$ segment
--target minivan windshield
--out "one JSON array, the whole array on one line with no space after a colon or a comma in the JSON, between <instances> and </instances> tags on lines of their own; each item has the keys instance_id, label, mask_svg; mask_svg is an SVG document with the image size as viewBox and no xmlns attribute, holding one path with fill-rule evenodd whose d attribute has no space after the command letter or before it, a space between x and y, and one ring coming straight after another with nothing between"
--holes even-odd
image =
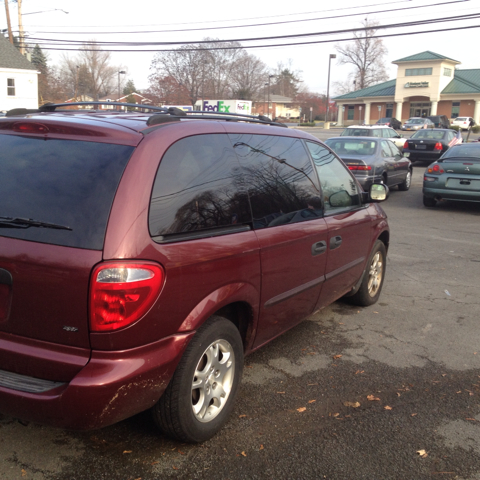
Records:
<instances>
[{"instance_id":1,"label":"minivan windshield","mask_svg":"<svg viewBox=\"0 0 480 480\"><path fill-rule=\"evenodd\" d=\"M123 171L135 147L120 145L70 140L35 138L13 135L0 135L0 219L0 236L9 237L51 244L88 249L102 250L106 226L114 196Z\"/></svg>"}]
</instances>

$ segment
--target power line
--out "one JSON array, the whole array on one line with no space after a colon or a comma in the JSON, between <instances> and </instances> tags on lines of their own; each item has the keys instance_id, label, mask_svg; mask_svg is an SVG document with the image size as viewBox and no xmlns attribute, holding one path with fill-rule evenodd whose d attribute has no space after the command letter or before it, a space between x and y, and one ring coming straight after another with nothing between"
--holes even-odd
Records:
<instances>
[{"instance_id":1,"label":"power line","mask_svg":"<svg viewBox=\"0 0 480 480\"><path fill-rule=\"evenodd\" d=\"M333 9L317 11L284 14L282 15L271 15L264 17L253 17L231 20L218 20L206 22L205 21L191 22L186 22L174 24L172 25L192 25L210 23L221 23L237 21L256 20L264 18L273 18L290 17L293 15L307 15L335 11L352 10L362 8L377 7L378 3L376 4L372 4L357 6L337 8ZM390 2L382 2L381 6L392 4L407 3L413 0L397 0ZM141 26L161 26L165 25L172 26L171 22L166 24L157 24L135 25L116 25L121 27L126 26ZM78 25L77 27L91 28L93 25ZM107 28L112 25L97 25L98 28ZM44 25L31 25L31 27L41 27ZM471 1L469 0L457 0L460 1ZM65 27L69 29L73 27Z\"/></svg>"},{"instance_id":2,"label":"power line","mask_svg":"<svg viewBox=\"0 0 480 480\"><path fill-rule=\"evenodd\" d=\"M422 5L375 11L354 13L342 15L311 18L295 20L288 20L276 22L262 23L242 25L223 26L217 27L207 27L188 29L153 30L139 31L123 31L101 32L57 32L59 31L45 32L41 31L36 33L45 34L80 35L91 35L134 34L169 33L219 30L245 28L274 26L279 25L291 24L324 20L344 19L350 17L374 15L374 14L395 12L407 10L412 10L432 7L436 7L459 3L464 3L471 0L452 0L448 1L427 5Z\"/></svg>"},{"instance_id":3,"label":"power line","mask_svg":"<svg viewBox=\"0 0 480 480\"><path fill-rule=\"evenodd\" d=\"M180 41L176 42L111 42L105 41L99 42L95 42L96 50L98 47L119 46L165 46L188 45L204 45L259 41L263 42L271 40L277 40L291 38L304 38L314 36L323 36L350 33L362 32L366 30L385 30L395 28L401 28L424 25L449 22L480 19L480 13L476 13L449 17L443 17L439 18L383 25L376 25L370 28L363 27L359 28L336 30L324 32L315 32L273 36L249 38L242 38L223 40ZM77 40L65 40L47 39L35 37L29 37L29 39L47 45L63 46L68 45L83 45L90 43ZM258 48L259 46L240 46L221 47L208 47L209 51L216 49L221 50L237 48ZM109 50L112 51L122 51L120 50ZM268 44L262 46L268 47ZM197 48L192 50L199 50ZM188 51L188 49L183 50Z\"/></svg>"},{"instance_id":4,"label":"power line","mask_svg":"<svg viewBox=\"0 0 480 480\"><path fill-rule=\"evenodd\" d=\"M325 40L319 40L304 42L278 44L264 45L257 45L233 47L223 47L207 48L204 50L228 50L241 48L242 49L267 48L286 47L290 47L315 44L339 42L352 41L351 37L346 38ZM462 30L476 28L480 28L480 25L471 25L473 26L455 27L442 29L390 34L375 35L369 38L373 39L394 37L434 33ZM153 53L160 52L171 52L176 50L174 49L166 49L162 50L154 49L138 49L132 50L106 49L102 49L102 51L111 52L128 52L132 53L149 52ZM78 51L74 48L61 48L45 47L41 50L66 51ZM97 49L93 48L82 48L82 50L89 51L93 51ZM183 51L192 51L199 50L196 48L189 49L183 49Z\"/></svg>"}]
</instances>

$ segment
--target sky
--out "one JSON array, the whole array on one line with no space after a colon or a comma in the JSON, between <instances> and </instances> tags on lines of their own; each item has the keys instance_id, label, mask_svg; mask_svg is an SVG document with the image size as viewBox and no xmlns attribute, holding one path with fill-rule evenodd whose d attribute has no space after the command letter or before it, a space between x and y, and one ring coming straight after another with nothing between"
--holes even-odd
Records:
<instances>
[{"instance_id":1,"label":"sky","mask_svg":"<svg viewBox=\"0 0 480 480\"><path fill-rule=\"evenodd\" d=\"M22 0L24 32L35 42L39 42L51 65L59 65L62 55L75 56L75 50L66 51L48 50L50 40L104 41L113 42L172 42L199 41L207 37L224 40L272 37L310 33L319 35L251 42L241 41L242 45L264 45L247 51L262 60L273 72L280 62L299 73L303 88L322 94L327 92L329 54L337 54L330 64L330 96L335 94L334 83L345 81L353 67L339 65L336 45L343 45L354 37L351 32L337 32L360 27L365 17L384 26L429 20L434 23L379 29L376 34L392 35L383 39L387 52L385 63L390 78L395 78L397 68L392 61L427 50L461 61L459 68L480 68L479 46L480 28L466 28L461 30L437 31L462 27L480 27L479 18L441 22L437 20L461 16L480 15L480 0L337 0L332 2L313 0L292 1L246 0L235 2L221 0L192 0L172 1L146 0L136 3L100 0ZM148 52L111 52L111 64L127 72L125 80L132 79L138 90L147 89L151 63L155 53L155 46L133 47L152 50ZM10 0L9 5L12 29L18 30L17 4ZM7 29L4 0L0 0L0 30ZM323 42L306 45L291 46L296 42ZM273 43L287 46L266 47ZM128 47L111 47L123 49Z\"/></svg>"}]
</instances>

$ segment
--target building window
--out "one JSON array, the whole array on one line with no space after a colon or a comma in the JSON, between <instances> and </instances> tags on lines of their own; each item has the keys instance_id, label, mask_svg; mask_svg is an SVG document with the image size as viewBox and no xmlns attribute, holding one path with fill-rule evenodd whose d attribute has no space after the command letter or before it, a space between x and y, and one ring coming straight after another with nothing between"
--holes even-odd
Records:
<instances>
[{"instance_id":1,"label":"building window","mask_svg":"<svg viewBox=\"0 0 480 480\"><path fill-rule=\"evenodd\" d=\"M393 104L389 103L391 104L386 104L386 117L392 117L393 115Z\"/></svg>"},{"instance_id":2,"label":"building window","mask_svg":"<svg viewBox=\"0 0 480 480\"><path fill-rule=\"evenodd\" d=\"M460 106L460 102L452 102L452 107L451 118L454 119L458 117L459 115Z\"/></svg>"},{"instance_id":3,"label":"building window","mask_svg":"<svg viewBox=\"0 0 480 480\"><path fill-rule=\"evenodd\" d=\"M15 96L15 79L7 79L7 95L10 96Z\"/></svg>"},{"instance_id":4,"label":"building window","mask_svg":"<svg viewBox=\"0 0 480 480\"><path fill-rule=\"evenodd\" d=\"M354 106L348 106L347 119L348 120L353 120L354 118Z\"/></svg>"},{"instance_id":5,"label":"building window","mask_svg":"<svg viewBox=\"0 0 480 480\"><path fill-rule=\"evenodd\" d=\"M451 77L452 75L452 69L448 68L444 68L444 74L443 72L444 76L446 76Z\"/></svg>"},{"instance_id":6,"label":"building window","mask_svg":"<svg viewBox=\"0 0 480 480\"><path fill-rule=\"evenodd\" d=\"M406 69L405 74L407 76L417 76L428 75L432 75L432 68L416 68L412 69Z\"/></svg>"}]
</instances>

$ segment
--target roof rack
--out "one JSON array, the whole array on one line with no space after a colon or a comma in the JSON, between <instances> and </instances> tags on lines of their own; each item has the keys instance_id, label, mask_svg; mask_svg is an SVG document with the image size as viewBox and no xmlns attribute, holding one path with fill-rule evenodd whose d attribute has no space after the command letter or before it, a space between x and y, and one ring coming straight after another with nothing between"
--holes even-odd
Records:
<instances>
[{"instance_id":1,"label":"roof rack","mask_svg":"<svg viewBox=\"0 0 480 480\"><path fill-rule=\"evenodd\" d=\"M134 108L137 110L144 110L149 111L153 114L147 121L147 125L152 126L174 119L179 119L187 117L193 117L205 119L235 121L244 121L254 123L258 123L289 128L281 123L273 121L267 117L262 115L257 116L238 113L215 112L214 115L210 112L194 110L192 111L185 111L176 107L160 107L140 104L117 102L92 101L90 102L76 102L54 103L47 103L39 107L39 109L27 109L19 108L8 111L6 116L13 116L46 112L55 112L59 107L86 106L98 106L102 105L113 106L118 106L126 108ZM113 113L123 114L127 112L121 111L86 109L81 112L89 112Z\"/></svg>"}]
</instances>

